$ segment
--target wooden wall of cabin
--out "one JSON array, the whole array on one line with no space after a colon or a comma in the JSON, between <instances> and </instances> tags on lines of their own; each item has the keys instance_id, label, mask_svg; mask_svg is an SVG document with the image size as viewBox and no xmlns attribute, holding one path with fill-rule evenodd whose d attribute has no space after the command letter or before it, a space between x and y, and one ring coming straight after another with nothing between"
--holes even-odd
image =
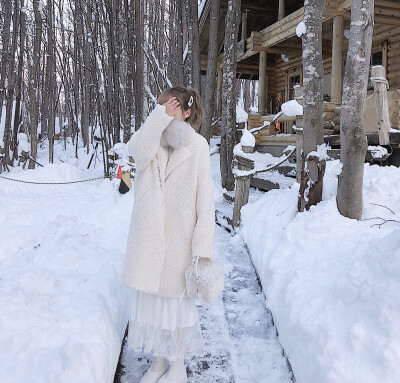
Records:
<instances>
[{"instance_id":1,"label":"wooden wall of cabin","mask_svg":"<svg viewBox=\"0 0 400 383\"><path fill-rule=\"evenodd\" d=\"M292 86L298 81L302 86L302 58L294 56L288 57L289 62L285 62L278 55L274 64L273 63L274 75L269 75L268 88L268 111L270 110L269 105L272 96L272 113L279 111L278 95L282 93L282 103L292 98ZM376 65L380 64L385 66L390 89L400 88L400 26L386 31L387 40L381 41L382 35L378 35L379 41L373 42L372 50L371 65ZM331 56L324 57L324 101L330 101L330 86L332 67L332 60ZM347 43L343 48L344 66L347 54ZM373 88L371 84L370 90Z\"/></svg>"},{"instance_id":2,"label":"wooden wall of cabin","mask_svg":"<svg viewBox=\"0 0 400 383\"><path fill-rule=\"evenodd\" d=\"M389 85L390 89L400 88L400 27L396 27L398 28L393 28L391 35L387 39L387 76L389 81Z\"/></svg>"}]
</instances>

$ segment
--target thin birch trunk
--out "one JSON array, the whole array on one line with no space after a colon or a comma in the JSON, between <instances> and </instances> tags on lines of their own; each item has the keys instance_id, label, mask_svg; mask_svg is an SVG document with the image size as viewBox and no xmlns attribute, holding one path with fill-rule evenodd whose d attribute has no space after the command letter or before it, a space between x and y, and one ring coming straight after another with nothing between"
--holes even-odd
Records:
<instances>
[{"instance_id":1,"label":"thin birch trunk","mask_svg":"<svg viewBox=\"0 0 400 383\"><path fill-rule=\"evenodd\" d=\"M133 19L133 12L134 0L125 0L125 19L127 30L126 29L127 39L127 59L126 82L126 104L124 124L124 133L123 142L128 142L130 138L131 134L131 123L133 107L133 91L132 84L133 86L134 56L134 43L133 30L134 26Z\"/></svg>"},{"instance_id":2,"label":"thin birch trunk","mask_svg":"<svg viewBox=\"0 0 400 383\"><path fill-rule=\"evenodd\" d=\"M39 10L39 0L33 0L33 5L35 24L35 32L32 65L29 76L29 90L30 112L30 126L31 148L31 156L35 161L37 157L37 138L38 122L39 118L38 114L39 112L37 98L38 83L37 82L37 74L40 63L40 52L42 28L42 23L41 14ZM30 169L35 169L35 162L30 159L28 167Z\"/></svg>"},{"instance_id":3,"label":"thin birch trunk","mask_svg":"<svg viewBox=\"0 0 400 383\"><path fill-rule=\"evenodd\" d=\"M193 81L193 85L201 94L200 69L200 57L199 34L198 11L198 0L189 0L189 5L190 13L189 22L191 26L189 30L191 33L189 36L190 42L192 46L192 65Z\"/></svg>"},{"instance_id":4,"label":"thin birch trunk","mask_svg":"<svg viewBox=\"0 0 400 383\"><path fill-rule=\"evenodd\" d=\"M210 16L210 23L209 38L206 83L205 92L204 111L205 111L202 125L201 126L200 133L210 142L212 131L212 127L211 125L213 112L215 105L215 94L216 76L218 41L216 37L218 33L220 0L214 0L211 5Z\"/></svg>"},{"instance_id":5,"label":"thin birch trunk","mask_svg":"<svg viewBox=\"0 0 400 383\"><path fill-rule=\"evenodd\" d=\"M4 130L4 136L3 138L5 150L5 163L11 165L10 151L11 131L11 122L13 110L14 93L15 79L16 77L14 69L15 67L15 56L17 47L17 43L19 27L18 23L19 11L19 0L14 1L13 25L12 42L11 49L9 57L9 72L7 88L7 95L6 116Z\"/></svg>"},{"instance_id":6,"label":"thin birch trunk","mask_svg":"<svg viewBox=\"0 0 400 383\"><path fill-rule=\"evenodd\" d=\"M136 66L135 77L135 130L139 129L142 123L143 115L143 77L144 73L143 66L144 57L143 50L141 45L143 41L143 30L142 7L142 0L135 0L135 62Z\"/></svg>"},{"instance_id":7,"label":"thin birch trunk","mask_svg":"<svg viewBox=\"0 0 400 383\"><path fill-rule=\"evenodd\" d=\"M15 90L16 96L15 110L14 117L13 140L13 160L18 158L17 137L21 120L21 107L22 89L23 73L24 53L25 49L26 29L25 12L19 12L20 23L19 50L19 54L17 74L17 78ZM24 0L21 0L21 8L24 7Z\"/></svg>"},{"instance_id":8,"label":"thin birch trunk","mask_svg":"<svg viewBox=\"0 0 400 383\"><path fill-rule=\"evenodd\" d=\"M55 103L56 81L55 77L56 65L55 49L54 22L55 22L54 17L53 0L48 0L47 4L48 20L48 72L48 84L49 84L47 97L49 101L49 114L48 129L49 151L49 162L53 164L54 148L55 120Z\"/></svg>"},{"instance_id":9,"label":"thin birch trunk","mask_svg":"<svg viewBox=\"0 0 400 383\"><path fill-rule=\"evenodd\" d=\"M221 178L223 187L230 191L234 190L235 181L232 171L233 148L235 144L236 128L236 78L237 56L237 42L239 27L241 16L241 0L228 0L228 9L226 17L225 26L224 52L222 94L222 112L221 135L220 162Z\"/></svg>"},{"instance_id":10,"label":"thin birch trunk","mask_svg":"<svg viewBox=\"0 0 400 383\"><path fill-rule=\"evenodd\" d=\"M5 89L5 81L7 76L8 70L9 54L10 34L10 30L12 11L12 0L4 0L2 6L3 11L4 9L4 15L2 33L2 56L1 60L0 81L0 122L2 117L3 105L6 90Z\"/></svg>"}]
</instances>

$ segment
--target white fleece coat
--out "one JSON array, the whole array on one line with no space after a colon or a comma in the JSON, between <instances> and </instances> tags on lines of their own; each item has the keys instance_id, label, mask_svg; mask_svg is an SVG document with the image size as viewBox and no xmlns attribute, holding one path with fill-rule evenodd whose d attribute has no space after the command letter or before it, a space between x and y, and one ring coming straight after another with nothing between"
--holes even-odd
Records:
<instances>
[{"instance_id":1,"label":"white fleece coat","mask_svg":"<svg viewBox=\"0 0 400 383\"><path fill-rule=\"evenodd\" d=\"M123 278L126 283L135 289L164 297L179 298L186 287L184 273L193 256L212 258L214 254L214 237L215 211L209 146L207 140L193 129L189 123L182 122L176 130L170 124L167 136L163 132L174 118L167 114L165 106L157 105L140 128L132 136L128 144L128 149L135 161L136 169L134 184L134 202L123 270ZM168 157L168 144L177 146ZM179 134L185 126L191 133ZM159 144L163 136L163 145Z\"/></svg>"}]
</instances>

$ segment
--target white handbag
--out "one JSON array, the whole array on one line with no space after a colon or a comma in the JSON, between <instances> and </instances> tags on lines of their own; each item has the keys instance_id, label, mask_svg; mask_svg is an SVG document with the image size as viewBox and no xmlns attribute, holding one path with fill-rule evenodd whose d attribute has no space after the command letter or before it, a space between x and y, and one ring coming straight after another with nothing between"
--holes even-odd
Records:
<instances>
[{"instance_id":1,"label":"white handbag","mask_svg":"<svg viewBox=\"0 0 400 383\"><path fill-rule=\"evenodd\" d=\"M194 257L191 263L185 271L186 287L186 293L189 298L197 298L206 302L211 303L215 301L222 291L224 286L224 276L222 264L209 258L201 257Z\"/></svg>"},{"instance_id":2,"label":"white handbag","mask_svg":"<svg viewBox=\"0 0 400 383\"><path fill-rule=\"evenodd\" d=\"M222 264L209 258L200 257L193 257L190 265L186 268L185 273L186 286L179 299L178 304L171 322L176 318L178 307L184 297L185 293L190 298L199 299L201 302L209 325L209 318L207 310L204 303L205 302L211 303L215 301L222 291L224 286L224 276ZM174 332L170 330L172 339L177 347L175 339Z\"/></svg>"}]
</instances>

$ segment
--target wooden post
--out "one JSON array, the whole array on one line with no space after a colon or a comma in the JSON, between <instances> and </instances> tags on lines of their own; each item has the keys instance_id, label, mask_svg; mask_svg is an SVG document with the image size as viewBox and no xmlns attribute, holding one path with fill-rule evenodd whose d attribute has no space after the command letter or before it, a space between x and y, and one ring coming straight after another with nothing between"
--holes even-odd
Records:
<instances>
[{"instance_id":1,"label":"wooden post","mask_svg":"<svg viewBox=\"0 0 400 383\"><path fill-rule=\"evenodd\" d=\"M241 208L248 203L250 184L251 175L239 178L236 178L234 207L233 214L232 222L232 226L235 227L239 226L240 222L241 212ZM254 163L253 161L243 157L235 157L237 164L238 170L252 170L254 167ZM253 146L242 146L242 151L245 153L253 153Z\"/></svg>"},{"instance_id":2,"label":"wooden post","mask_svg":"<svg viewBox=\"0 0 400 383\"><path fill-rule=\"evenodd\" d=\"M278 20L280 20L285 17L285 0L279 0L278 16Z\"/></svg>"},{"instance_id":3,"label":"wooden post","mask_svg":"<svg viewBox=\"0 0 400 383\"><path fill-rule=\"evenodd\" d=\"M222 70L218 70L217 92L217 117L220 117L222 114L222 109L221 96L222 86L223 72Z\"/></svg>"},{"instance_id":4,"label":"wooden post","mask_svg":"<svg viewBox=\"0 0 400 383\"><path fill-rule=\"evenodd\" d=\"M337 105L341 105L342 93L343 71L343 56L342 52L343 44L343 25L344 21L343 16L339 15L334 17L333 22L333 30L332 53L332 64L331 87L331 101Z\"/></svg>"},{"instance_id":5,"label":"wooden post","mask_svg":"<svg viewBox=\"0 0 400 383\"><path fill-rule=\"evenodd\" d=\"M374 90L376 111L378 124L379 140L379 145L389 145L389 131L391 126L390 121L388 101L386 76L385 75L385 68L381 65L373 66L371 72L372 76L371 79L374 85Z\"/></svg>"},{"instance_id":6,"label":"wooden post","mask_svg":"<svg viewBox=\"0 0 400 383\"><path fill-rule=\"evenodd\" d=\"M267 57L267 53L266 51L262 51L260 52L259 61L259 77L258 100L258 112L261 116L265 114L266 100L266 75Z\"/></svg>"},{"instance_id":7,"label":"wooden post","mask_svg":"<svg viewBox=\"0 0 400 383\"><path fill-rule=\"evenodd\" d=\"M388 65L387 66L388 60L388 40L385 40L382 44L382 66L384 67L385 71L385 73L387 73Z\"/></svg>"},{"instance_id":8,"label":"wooden post","mask_svg":"<svg viewBox=\"0 0 400 383\"><path fill-rule=\"evenodd\" d=\"M297 116L296 117L296 127L295 131L296 135L296 179L299 184L301 180L302 159L303 145L303 116L299 115Z\"/></svg>"},{"instance_id":9,"label":"wooden post","mask_svg":"<svg viewBox=\"0 0 400 383\"><path fill-rule=\"evenodd\" d=\"M241 36L241 40L245 40L247 37L247 11L243 11L245 12L242 12L242 25Z\"/></svg>"},{"instance_id":10,"label":"wooden post","mask_svg":"<svg viewBox=\"0 0 400 383\"><path fill-rule=\"evenodd\" d=\"M299 85L295 85L294 88L294 99L302 105L303 103L303 94L302 87Z\"/></svg>"}]
</instances>

